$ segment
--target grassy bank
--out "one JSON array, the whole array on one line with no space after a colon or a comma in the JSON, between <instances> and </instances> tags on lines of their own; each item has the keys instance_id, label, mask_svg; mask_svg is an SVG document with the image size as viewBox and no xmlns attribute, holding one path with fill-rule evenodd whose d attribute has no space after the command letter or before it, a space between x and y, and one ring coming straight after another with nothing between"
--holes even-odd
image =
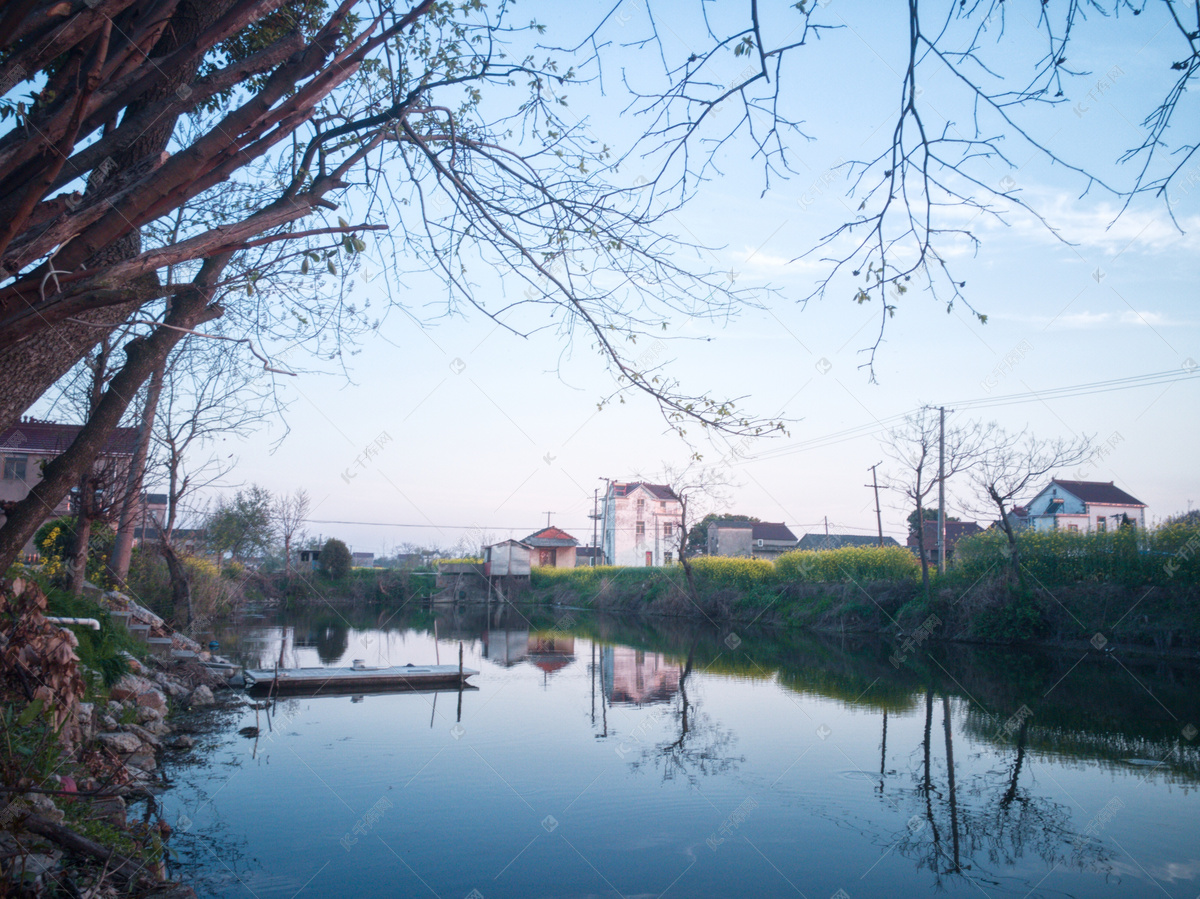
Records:
<instances>
[{"instance_id":1,"label":"grassy bank","mask_svg":"<svg viewBox=\"0 0 1200 899\"><path fill-rule=\"evenodd\" d=\"M796 551L771 561L725 558L693 559L694 592L682 567L534 569L531 599L606 611L707 618L716 621L749 622L806 627L823 632L906 634L917 640L965 640L1000 643L1035 641L1057 643L1088 641L1100 648L1112 641L1163 650L1200 650L1200 527L1177 525L1148 532L1121 531L1108 534L1021 534L1017 548L1021 577L1015 583L1009 576L1011 556L1002 535L989 532L959 543L956 562L924 592L917 560L903 548L858 547L818 552Z\"/></svg>"},{"instance_id":2,"label":"grassy bank","mask_svg":"<svg viewBox=\"0 0 1200 899\"><path fill-rule=\"evenodd\" d=\"M353 568L344 578L334 578L318 571L275 572L256 576L255 588L265 598L282 602L290 608L314 603L331 604L379 602L401 603L426 599L434 592L435 572L404 569L362 568Z\"/></svg>"}]
</instances>

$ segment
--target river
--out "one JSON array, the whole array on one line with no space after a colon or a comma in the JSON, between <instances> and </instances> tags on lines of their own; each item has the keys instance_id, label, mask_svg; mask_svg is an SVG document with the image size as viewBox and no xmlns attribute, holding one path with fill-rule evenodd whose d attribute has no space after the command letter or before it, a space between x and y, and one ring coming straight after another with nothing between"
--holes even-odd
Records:
<instances>
[{"instance_id":1,"label":"river","mask_svg":"<svg viewBox=\"0 0 1200 899\"><path fill-rule=\"evenodd\" d=\"M269 715L249 709L225 713L206 728L193 752L164 766L173 785L160 799L174 830L172 871L207 897L462 897L714 896L890 897L938 892L960 896L1195 897L1200 889L1200 670L1194 663L1138 660L1117 652L1084 654L839 639L678 621L468 606L436 612L424 610L322 608L244 620L215 633L224 653L255 666L292 666L457 662L460 643L477 689L433 694L378 694L283 698Z\"/></svg>"}]
</instances>

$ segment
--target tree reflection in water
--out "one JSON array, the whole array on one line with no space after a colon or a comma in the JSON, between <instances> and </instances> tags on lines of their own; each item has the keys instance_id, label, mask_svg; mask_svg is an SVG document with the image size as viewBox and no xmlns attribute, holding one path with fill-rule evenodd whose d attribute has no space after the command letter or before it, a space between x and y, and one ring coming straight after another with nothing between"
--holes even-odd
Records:
<instances>
[{"instance_id":1,"label":"tree reflection in water","mask_svg":"<svg viewBox=\"0 0 1200 899\"><path fill-rule=\"evenodd\" d=\"M745 757L731 754L736 738L730 729L724 728L701 709L693 696L689 696L689 681L693 673L696 645L693 641L680 672L676 697L672 698L673 739L644 746L642 753L629 764L634 771L649 766L661 771L663 781L670 781L682 776L691 784L697 784L701 776L712 776L732 771Z\"/></svg>"},{"instance_id":2,"label":"tree reflection in water","mask_svg":"<svg viewBox=\"0 0 1200 899\"><path fill-rule=\"evenodd\" d=\"M895 849L935 875L935 885L942 889L945 877L966 876L980 886L1001 885L1000 870L1033 852L1045 862L1048 870L1058 867L1073 867L1113 876L1112 852L1074 831L1068 807L1025 787L1020 780L1027 767L1029 721L1023 718L1016 733L1011 766L971 776L961 783L954 759L954 720L948 695L941 696L945 768L939 781L933 750L934 693L928 689L924 695L924 725L920 760L911 777L916 788L902 791L891 799L916 809Z\"/></svg>"}]
</instances>

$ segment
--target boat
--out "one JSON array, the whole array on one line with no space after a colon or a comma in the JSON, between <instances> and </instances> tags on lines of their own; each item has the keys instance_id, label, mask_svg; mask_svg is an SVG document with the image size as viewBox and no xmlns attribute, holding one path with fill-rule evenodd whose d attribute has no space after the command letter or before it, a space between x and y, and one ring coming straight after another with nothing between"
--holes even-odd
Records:
<instances>
[{"instance_id":1,"label":"boat","mask_svg":"<svg viewBox=\"0 0 1200 899\"><path fill-rule=\"evenodd\" d=\"M480 672L456 665L398 666L368 666L356 660L354 666L331 668L318 667L283 669L247 669L243 672L249 691L256 693L318 692L340 693L349 690L421 690L469 687L466 680Z\"/></svg>"}]
</instances>

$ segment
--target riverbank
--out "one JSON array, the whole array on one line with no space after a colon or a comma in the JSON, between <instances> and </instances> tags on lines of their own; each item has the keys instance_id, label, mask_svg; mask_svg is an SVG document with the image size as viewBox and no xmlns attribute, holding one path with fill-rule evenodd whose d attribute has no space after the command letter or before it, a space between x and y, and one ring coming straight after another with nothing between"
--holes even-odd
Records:
<instances>
[{"instance_id":1,"label":"riverbank","mask_svg":"<svg viewBox=\"0 0 1200 899\"><path fill-rule=\"evenodd\" d=\"M1007 578L1007 559L997 550L990 559L986 553L992 544L981 541L963 556L962 563L923 588L916 561L903 550L866 548L787 554L774 563L747 559L700 558L693 561L691 579L680 565L663 568L622 568L534 569L527 601L611 612L699 618L734 624L757 623L810 629L818 632L880 634L913 646L929 639L1003 644L1032 642L1056 645L1087 644L1098 650L1117 645L1161 652L1200 653L1200 581L1194 575L1195 559L1177 554L1124 563L1119 554L1095 559L1066 555L1069 568L1030 539L1019 583ZM1089 571L1089 579L1070 579L1079 571Z\"/></svg>"},{"instance_id":2,"label":"riverbank","mask_svg":"<svg viewBox=\"0 0 1200 899\"><path fill-rule=\"evenodd\" d=\"M129 601L116 594L78 598L52 592L48 596L37 583L19 580L4 583L0 596L0 656L5 709L0 721L5 747L0 757L0 878L6 895L115 895L120 892L174 899L195 896L190 887L166 881L166 857L173 828L158 812L156 796L166 785L160 773L164 754L187 753L194 745L195 718L220 703L215 694L224 685L200 663L201 652L185 651L186 659L154 657L117 619L128 613ZM47 612L62 614L67 609L74 618L95 619L100 630L78 625L64 627L47 620ZM190 643L158 622L155 634Z\"/></svg>"}]
</instances>

